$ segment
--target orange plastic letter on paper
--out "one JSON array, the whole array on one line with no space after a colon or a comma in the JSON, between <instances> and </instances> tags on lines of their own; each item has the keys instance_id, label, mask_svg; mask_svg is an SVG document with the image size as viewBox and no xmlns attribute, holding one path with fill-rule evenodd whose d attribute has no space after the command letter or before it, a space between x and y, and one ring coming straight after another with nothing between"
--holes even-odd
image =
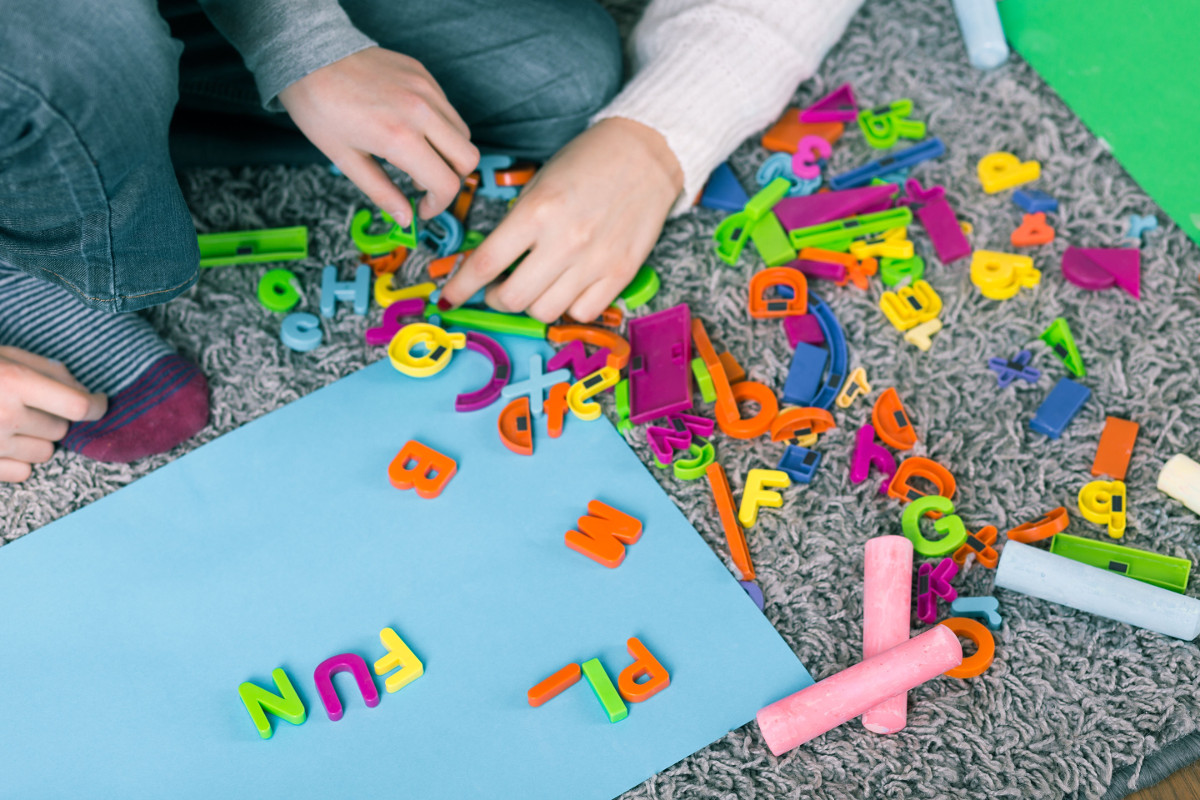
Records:
<instances>
[{"instance_id":1,"label":"orange plastic letter on paper","mask_svg":"<svg viewBox=\"0 0 1200 800\"><path fill-rule=\"evenodd\" d=\"M609 568L619 567L625 556L625 545L636 543L642 534L642 522L595 499L588 504L588 516L578 518L578 530L568 531L565 535L565 545Z\"/></svg>"},{"instance_id":2,"label":"orange plastic letter on paper","mask_svg":"<svg viewBox=\"0 0 1200 800\"><path fill-rule=\"evenodd\" d=\"M455 460L429 447L414 440L409 440L401 449L388 467L388 476L391 483L395 488L403 490L414 489L421 498L431 499L437 497L456 473L457 465Z\"/></svg>"},{"instance_id":3,"label":"orange plastic letter on paper","mask_svg":"<svg viewBox=\"0 0 1200 800\"><path fill-rule=\"evenodd\" d=\"M578 663L572 663L565 666L527 691L527 698L530 706L537 707L548 701L579 681L581 676L581 669Z\"/></svg>"},{"instance_id":4,"label":"orange plastic letter on paper","mask_svg":"<svg viewBox=\"0 0 1200 800\"><path fill-rule=\"evenodd\" d=\"M630 655L636 660L619 674L618 689L622 697L627 701L633 703L643 702L656 694L669 685L670 679L668 672L637 637L628 639L627 646ZM643 675L647 676L647 680L640 682L636 680Z\"/></svg>"}]
</instances>

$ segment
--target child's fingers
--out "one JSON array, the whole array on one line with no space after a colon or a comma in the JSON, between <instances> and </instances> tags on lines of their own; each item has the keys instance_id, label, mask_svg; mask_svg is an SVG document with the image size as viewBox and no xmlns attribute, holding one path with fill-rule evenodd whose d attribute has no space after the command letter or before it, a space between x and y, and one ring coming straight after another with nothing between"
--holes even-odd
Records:
<instances>
[{"instance_id":1,"label":"child's fingers","mask_svg":"<svg viewBox=\"0 0 1200 800\"><path fill-rule=\"evenodd\" d=\"M437 153L454 171L460 180L467 177L478 165L480 157L479 151L466 136L446 120L436 116L431 122L425 136L428 143Z\"/></svg>"},{"instance_id":2,"label":"child's fingers","mask_svg":"<svg viewBox=\"0 0 1200 800\"><path fill-rule=\"evenodd\" d=\"M422 218L429 219L447 208L461 188L461 179L425 138L405 137L402 142L393 143L379 154L394 166L406 172L414 182L424 187L426 192L418 207L418 212Z\"/></svg>"},{"instance_id":3,"label":"child's fingers","mask_svg":"<svg viewBox=\"0 0 1200 800\"><path fill-rule=\"evenodd\" d=\"M22 483L30 477L32 469L29 463L7 458L0 458L0 482L15 483Z\"/></svg>"},{"instance_id":4,"label":"child's fingers","mask_svg":"<svg viewBox=\"0 0 1200 800\"><path fill-rule=\"evenodd\" d=\"M26 407L20 419L17 420L13 428L15 433L42 439L51 442L56 442L62 439L68 432L69 424L66 420L46 413L37 409Z\"/></svg>"},{"instance_id":5,"label":"child's fingers","mask_svg":"<svg viewBox=\"0 0 1200 800\"><path fill-rule=\"evenodd\" d=\"M489 289L486 298L487 304L497 310L509 313L529 312L531 316L549 322L557 318L557 313L544 319L532 313L532 306L562 277L572 262L558 248L539 242L509 276Z\"/></svg>"},{"instance_id":6,"label":"child's fingers","mask_svg":"<svg viewBox=\"0 0 1200 800\"><path fill-rule=\"evenodd\" d=\"M624 288L620 281L606 277L586 288L569 307L569 313L576 319L582 322L590 322L594 320L615 301L620 291Z\"/></svg>"},{"instance_id":7,"label":"child's fingers","mask_svg":"<svg viewBox=\"0 0 1200 800\"><path fill-rule=\"evenodd\" d=\"M411 222L412 213L410 204L405 196L383 169L370 155L357 151L346 151L345 155L334 160L336 166L378 207L390 215L402 227L407 227Z\"/></svg>"},{"instance_id":8,"label":"child's fingers","mask_svg":"<svg viewBox=\"0 0 1200 800\"><path fill-rule=\"evenodd\" d=\"M574 266L558 275L526 308L527 313L534 318L547 323L551 323L561 317L577 299L594 281L594 272L580 266Z\"/></svg>"},{"instance_id":9,"label":"child's fingers","mask_svg":"<svg viewBox=\"0 0 1200 800\"><path fill-rule=\"evenodd\" d=\"M463 303L492 281L534 245L534 231L519 203L491 234L467 258L443 288L441 298L448 307L455 307Z\"/></svg>"},{"instance_id":10,"label":"child's fingers","mask_svg":"<svg viewBox=\"0 0 1200 800\"><path fill-rule=\"evenodd\" d=\"M15 364L10 365L14 370L0 379L0 391L13 392L23 405L70 421L99 420L107 410L107 397L102 394L90 394L62 383L23 365Z\"/></svg>"},{"instance_id":11,"label":"child's fingers","mask_svg":"<svg viewBox=\"0 0 1200 800\"><path fill-rule=\"evenodd\" d=\"M48 377L83 391L87 391L85 387L75 379L62 362L54 361L18 348L7 346L0 346L0 358L24 365Z\"/></svg>"},{"instance_id":12,"label":"child's fingers","mask_svg":"<svg viewBox=\"0 0 1200 800\"><path fill-rule=\"evenodd\" d=\"M54 445L47 440L23 435L10 436L0 444L0 457L11 459L31 464L47 462L54 454Z\"/></svg>"}]
</instances>

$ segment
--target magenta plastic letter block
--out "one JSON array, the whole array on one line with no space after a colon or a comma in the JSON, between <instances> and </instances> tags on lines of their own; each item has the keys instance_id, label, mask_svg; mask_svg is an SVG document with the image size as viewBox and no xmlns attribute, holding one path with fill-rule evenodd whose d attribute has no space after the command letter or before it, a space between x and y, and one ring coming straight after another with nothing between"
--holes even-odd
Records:
<instances>
[{"instance_id":1,"label":"magenta plastic letter block","mask_svg":"<svg viewBox=\"0 0 1200 800\"><path fill-rule=\"evenodd\" d=\"M939 184L923 190L917 180L909 179L906 183L906 189L909 197L917 206L916 215L926 230L940 259L945 265L971 254L971 246L961 228L955 212L946 200L944 188Z\"/></svg>"},{"instance_id":2,"label":"magenta plastic letter block","mask_svg":"<svg viewBox=\"0 0 1200 800\"><path fill-rule=\"evenodd\" d=\"M796 197L784 197L771 209L784 228L789 230L807 227L886 208L898 188L896 184L885 184Z\"/></svg>"},{"instance_id":3,"label":"magenta plastic letter block","mask_svg":"<svg viewBox=\"0 0 1200 800\"><path fill-rule=\"evenodd\" d=\"M886 699L905 692L961 664L963 659L962 647L956 634L944 625L937 625L927 631L759 710L757 720L765 740L774 755L780 755L862 714Z\"/></svg>"},{"instance_id":4,"label":"magenta plastic letter block","mask_svg":"<svg viewBox=\"0 0 1200 800\"><path fill-rule=\"evenodd\" d=\"M596 372L606 365L610 349L602 347L589 357L586 353L584 342L578 339L570 341L552 357L547 364L547 369L554 370L564 367L570 366L574 376L577 380L588 376Z\"/></svg>"},{"instance_id":5,"label":"magenta plastic letter block","mask_svg":"<svg viewBox=\"0 0 1200 800\"><path fill-rule=\"evenodd\" d=\"M868 659L908 640L910 631L910 616L912 585L913 545L905 536L885 535L869 539L866 544L865 555L863 607L863 660ZM862 722L865 728L880 735L894 733L905 727L907 714L907 692L889 698L864 712Z\"/></svg>"},{"instance_id":6,"label":"magenta plastic letter block","mask_svg":"<svg viewBox=\"0 0 1200 800\"><path fill-rule=\"evenodd\" d=\"M851 464L850 479L852 483L857 484L867 480L872 464L884 472L886 477L880 488L880 494L886 494L888 485L897 468L894 456L885 448L875 441L875 429L871 424L861 426L856 435L856 442Z\"/></svg>"},{"instance_id":7,"label":"magenta plastic letter block","mask_svg":"<svg viewBox=\"0 0 1200 800\"><path fill-rule=\"evenodd\" d=\"M485 385L476 391L456 395L455 410L461 412L474 411L490 405L500 397L503 388L507 383L511 375L511 363L507 353L497 341L481 333L471 331L466 334L466 348L483 355L490 360L493 366L493 375Z\"/></svg>"},{"instance_id":8,"label":"magenta plastic letter block","mask_svg":"<svg viewBox=\"0 0 1200 800\"><path fill-rule=\"evenodd\" d=\"M1087 290L1097 291L1117 285L1136 298L1140 298L1140 250L1128 248L1086 248L1068 247L1062 256L1062 273L1069 281Z\"/></svg>"},{"instance_id":9,"label":"magenta plastic letter block","mask_svg":"<svg viewBox=\"0 0 1200 800\"><path fill-rule=\"evenodd\" d=\"M332 681L333 675L338 672L349 671L353 674L367 707L374 707L378 705L380 698L369 669L363 658L355 654L345 653L327 659L317 666L314 672L314 683L331 721L340 720L344 713L343 707Z\"/></svg>"},{"instance_id":10,"label":"magenta plastic letter block","mask_svg":"<svg viewBox=\"0 0 1200 800\"><path fill-rule=\"evenodd\" d=\"M936 565L925 563L920 566L918 576L917 616L921 622L931 625L937 620L937 598L940 597L951 603L957 598L957 592L948 582L958 573L958 565L948 556Z\"/></svg>"},{"instance_id":11,"label":"magenta plastic letter block","mask_svg":"<svg viewBox=\"0 0 1200 800\"><path fill-rule=\"evenodd\" d=\"M671 413L691 409L693 404L691 381L691 315L687 304L680 305L628 322L627 336L630 348L629 372L630 406L630 421L635 424L641 424Z\"/></svg>"},{"instance_id":12,"label":"magenta plastic letter block","mask_svg":"<svg viewBox=\"0 0 1200 800\"><path fill-rule=\"evenodd\" d=\"M385 308L381 326L368 328L365 332L365 339L368 345L385 345L391 342L395 335L401 328L400 320L407 317L421 317L425 304L424 298L416 297L397 301Z\"/></svg>"},{"instance_id":13,"label":"magenta plastic letter block","mask_svg":"<svg viewBox=\"0 0 1200 800\"><path fill-rule=\"evenodd\" d=\"M783 318L782 324L790 345L793 349L801 342L816 345L824 344L824 334L815 315L809 314L791 316Z\"/></svg>"}]
</instances>

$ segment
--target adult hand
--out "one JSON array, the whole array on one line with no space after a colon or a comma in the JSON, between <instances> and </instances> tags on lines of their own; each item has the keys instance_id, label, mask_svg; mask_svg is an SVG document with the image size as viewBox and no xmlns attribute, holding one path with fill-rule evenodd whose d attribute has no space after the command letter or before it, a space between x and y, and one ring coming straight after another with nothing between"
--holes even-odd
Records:
<instances>
[{"instance_id":1,"label":"adult hand","mask_svg":"<svg viewBox=\"0 0 1200 800\"><path fill-rule=\"evenodd\" d=\"M0 347L0 482L22 482L31 475L32 464L48 462L54 451L54 443L66 435L70 421L99 420L107 410L107 396L89 393L61 364L12 347Z\"/></svg>"},{"instance_id":2,"label":"adult hand","mask_svg":"<svg viewBox=\"0 0 1200 800\"><path fill-rule=\"evenodd\" d=\"M443 308L460 305L524 254L529 253L508 278L488 289L486 303L503 312L527 312L540 321L550 323L567 311L579 321L596 319L633 278L654 245L683 184L682 170L664 138L651 128L621 117L603 120L574 139L540 169L506 217L462 265L442 289Z\"/></svg>"},{"instance_id":3,"label":"adult hand","mask_svg":"<svg viewBox=\"0 0 1200 800\"><path fill-rule=\"evenodd\" d=\"M380 157L408 174L426 193L417 210L426 220L446 209L459 191L461 180L477 167L480 152L471 144L467 127L429 72L413 58L372 46L319 69L287 86L278 97L300 130L380 208L388 213L404 228L411 222L411 204L372 156Z\"/></svg>"}]
</instances>

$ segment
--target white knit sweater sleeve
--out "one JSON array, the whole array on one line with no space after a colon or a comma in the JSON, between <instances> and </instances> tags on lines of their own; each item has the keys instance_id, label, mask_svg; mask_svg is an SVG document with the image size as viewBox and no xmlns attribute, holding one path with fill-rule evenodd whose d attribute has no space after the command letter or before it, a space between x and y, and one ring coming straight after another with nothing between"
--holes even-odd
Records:
<instances>
[{"instance_id":1,"label":"white knit sweater sleeve","mask_svg":"<svg viewBox=\"0 0 1200 800\"><path fill-rule=\"evenodd\" d=\"M630 48L633 76L611 103L593 117L592 122L617 116L643 123L662 134L683 168L684 187L671 213L686 211L710 174L748 135L767 126L781 113L799 83L811 76L840 36L862 0L653 0L633 32Z\"/></svg>"}]
</instances>

